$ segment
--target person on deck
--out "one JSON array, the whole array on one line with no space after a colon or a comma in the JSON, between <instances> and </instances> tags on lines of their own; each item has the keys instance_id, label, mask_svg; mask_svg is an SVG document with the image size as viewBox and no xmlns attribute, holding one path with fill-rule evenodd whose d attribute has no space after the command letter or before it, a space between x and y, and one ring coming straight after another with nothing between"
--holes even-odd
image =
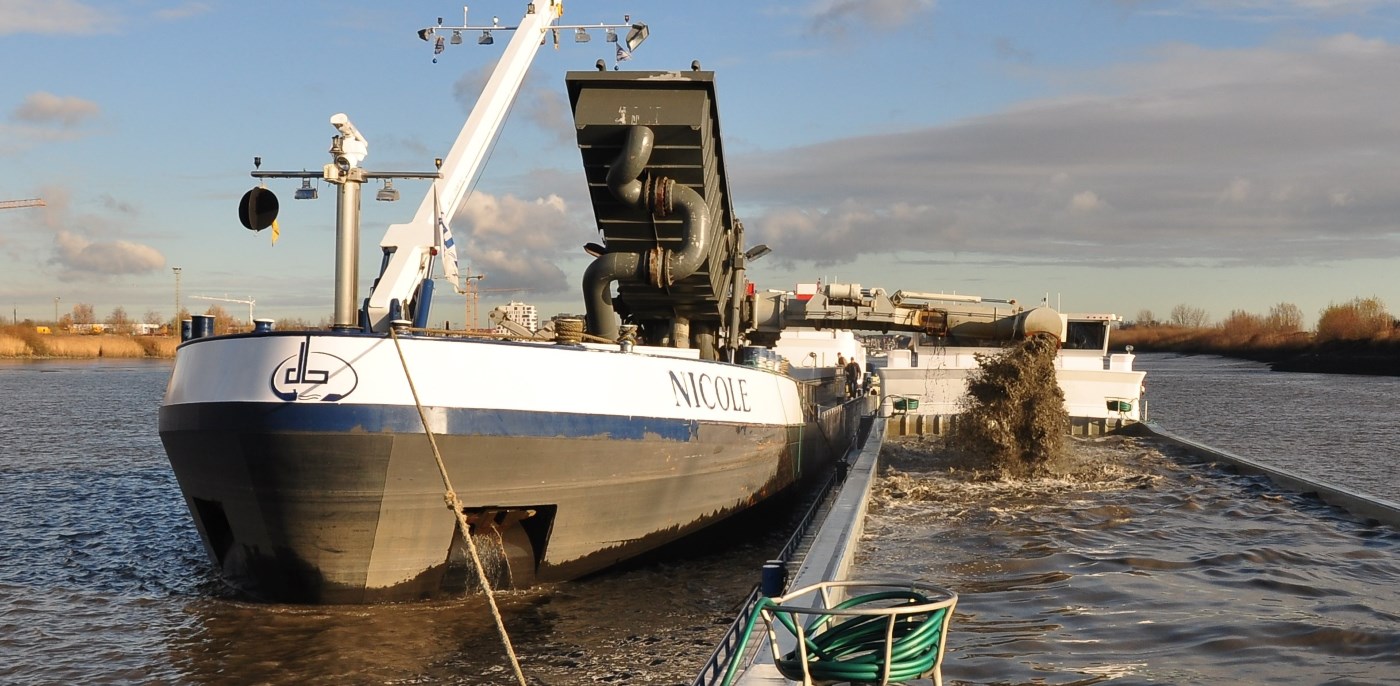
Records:
<instances>
[{"instance_id":1,"label":"person on deck","mask_svg":"<svg viewBox=\"0 0 1400 686\"><path fill-rule=\"evenodd\" d=\"M844 365L847 398L855 398L859 391L859 385L861 374L861 365L853 359Z\"/></svg>"}]
</instances>

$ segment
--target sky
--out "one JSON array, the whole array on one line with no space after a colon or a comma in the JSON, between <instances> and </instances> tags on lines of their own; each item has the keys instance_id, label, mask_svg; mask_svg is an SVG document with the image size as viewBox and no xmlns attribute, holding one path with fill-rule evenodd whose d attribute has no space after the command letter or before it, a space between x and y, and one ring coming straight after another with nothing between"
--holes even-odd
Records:
<instances>
[{"instance_id":1,"label":"sky","mask_svg":"<svg viewBox=\"0 0 1400 686\"><path fill-rule=\"evenodd\" d=\"M1400 0L818 0L705 2L574 0L565 4L566 23L645 21L651 33L624 69L685 71L695 59L714 72L732 197L748 241L774 249L748 272L761 289L821 280L897 290L941 291L1049 303L1065 311L1167 316L1177 304L1203 309L1216 322L1238 309L1262 315L1279 302L1297 305L1310 326L1326 306L1371 296L1400 311ZM102 318L120 306L133 318L174 311L177 266L182 307L198 312L215 303L246 319L246 304L198 300L195 296L255 301L255 316L326 321L333 308L335 192L323 182L316 201L293 201L294 179L268 182L281 201L279 242L241 227L236 210L258 155L265 170L317 169L329 161L330 115L344 111L369 141L369 170L426 171L448 151L508 37L480 47L471 36L437 56L415 33L437 21L460 26L463 6L446 2L147 0L0 0L0 201L42 197L47 206L0 210L0 315L46 321L86 303ZM600 34L591 42L541 49L477 187L453 220L464 269L482 275L481 312L512 299L536 304L543 315L582 311L583 243L598 240L564 90L564 74L615 56ZM377 272L383 228L409 220L429 186L402 180L400 202L376 202L368 186L362 216L361 298ZM472 4L468 23L516 23L525 2L502 0ZM461 325L466 299L443 294L432 319Z\"/></svg>"}]
</instances>

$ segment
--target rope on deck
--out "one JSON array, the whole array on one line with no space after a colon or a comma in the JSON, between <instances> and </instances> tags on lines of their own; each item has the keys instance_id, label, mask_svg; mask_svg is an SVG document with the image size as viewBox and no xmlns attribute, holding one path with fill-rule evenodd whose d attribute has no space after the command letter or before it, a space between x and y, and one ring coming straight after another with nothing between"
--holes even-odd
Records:
<instances>
[{"instance_id":1,"label":"rope on deck","mask_svg":"<svg viewBox=\"0 0 1400 686\"><path fill-rule=\"evenodd\" d=\"M528 686L495 599L493 590L482 563L461 503L452 485L440 451L420 400L410 372L395 327L390 326L389 331L399 357L423 427L430 444L445 489L444 498L447 505L453 511L459 528L467 544L480 583L485 592L494 620L515 675L521 686Z\"/></svg>"}]
</instances>

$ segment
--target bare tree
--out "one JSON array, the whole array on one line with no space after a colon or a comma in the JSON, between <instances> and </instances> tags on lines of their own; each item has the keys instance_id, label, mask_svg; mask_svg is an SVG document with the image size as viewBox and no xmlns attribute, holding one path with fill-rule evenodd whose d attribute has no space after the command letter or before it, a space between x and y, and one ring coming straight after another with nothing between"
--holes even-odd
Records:
<instances>
[{"instance_id":1,"label":"bare tree","mask_svg":"<svg viewBox=\"0 0 1400 686\"><path fill-rule=\"evenodd\" d=\"M1137 314L1134 323L1137 326L1145 328L1155 326L1157 323L1154 317L1153 312L1149 309L1140 309Z\"/></svg>"},{"instance_id":2,"label":"bare tree","mask_svg":"<svg viewBox=\"0 0 1400 686\"><path fill-rule=\"evenodd\" d=\"M1299 307L1291 303L1280 303L1271 307L1265 321L1266 327L1273 332L1282 333L1292 333L1302 330L1302 312Z\"/></svg>"},{"instance_id":3,"label":"bare tree","mask_svg":"<svg viewBox=\"0 0 1400 686\"><path fill-rule=\"evenodd\" d=\"M85 303L78 303L73 306L72 313L72 323L76 325L89 325L96 322L93 305Z\"/></svg>"},{"instance_id":4,"label":"bare tree","mask_svg":"<svg viewBox=\"0 0 1400 686\"><path fill-rule=\"evenodd\" d=\"M160 313L154 310L148 310L143 317L143 322L146 324L156 326L162 325L166 321Z\"/></svg>"},{"instance_id":5,"label":"bare tree","mask_svg":"<svg viewBox=\"0 0 1400 686\"><path fill-rule=\"evenodd\" d=\"M1172 309L1170 316L1170 322L1176 326L1186 328L1202 328L1206 326L1209 320L1209 316L1204 309L1183 304L1179 304Z\"/></svg>"},{"instance_id":6,"label":"bare tree","mask_svg":"<svg viewBox=\"0 0 1400 686\"><path fill-rule=\"evenodd\" d=\"M104 322L108 326L111 332L125 334L130 333L132 329L132 321L122 306L116 306Z\"/></svg>"}]
</instances>

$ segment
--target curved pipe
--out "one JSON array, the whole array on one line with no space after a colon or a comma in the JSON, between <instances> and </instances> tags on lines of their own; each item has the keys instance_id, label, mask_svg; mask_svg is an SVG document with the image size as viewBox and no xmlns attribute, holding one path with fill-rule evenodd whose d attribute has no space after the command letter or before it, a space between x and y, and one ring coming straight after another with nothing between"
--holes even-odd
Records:
<instances>
[{"instance_id":1,"label":"curved pipe","mask_svg":"<svg viewBox=\"0 0 1400 686\"><path fill-rule=\"evenodd\" d=\"M620 154L607 171L606 181L607 187L615 197L632 206L639 206L643 184L639 178L645 169L654 146L654 132L647 126L634 126L629 129Z\"/></svg>"},{"instance_id":2,"label":"curved pipe","mask_svg":"<svg viewBox=\"0 0 1400 686\"><path fill-rule=\"evenodd\" d=\"M615 339L618 335L618 322L616 318L611 293L611 282L625 278L634 278L640 270L641 256L636 253L606 253L596 258L586 269L583 278L583 284L586 312L586 323L588 332L608 339Z\"/></svg>"},{"instance_id":3,"label":"curved pipe","mask_svg":"<svg viewBox=\"0 0 1400 686\"><path fill-rule=\"evenodd\" d=\"M682 224L682 248L678 251L662 249L658 246L645 253L606 253L597 257L584 272L583 281L588 331L595 335L611 339L617 337L618 325L611 296L611 282L624 280L643 282L658 288L665 288L693 274L704 261L709 238L709 206L697 192L668 178L642 179L655 143L654 131L644 126L634 126L629 129L620 154L609 168L605 183L614 196L629 206L647 209L660 219L678 213Z\"/></svg>"},{"instance_id":4,"label":"curved pipe","mask_svg":"<svg viewBox=\"0 0 1400 686\"><path fill-rule=\"evenodd\" d=\"M654 205L664 200L667 206L664 212L653 209L660 217L668 216L678 205L682 221L682 248L679 252L667 251L664 271L660 283L652 282L654 286L661 287L668 286L693 274L703 262L708 238L709 209L703 198L690 187L676 184L672 180L663 178L659 181L668 187L664 193L653 194Z\"/></svg>"}]
</instances>

